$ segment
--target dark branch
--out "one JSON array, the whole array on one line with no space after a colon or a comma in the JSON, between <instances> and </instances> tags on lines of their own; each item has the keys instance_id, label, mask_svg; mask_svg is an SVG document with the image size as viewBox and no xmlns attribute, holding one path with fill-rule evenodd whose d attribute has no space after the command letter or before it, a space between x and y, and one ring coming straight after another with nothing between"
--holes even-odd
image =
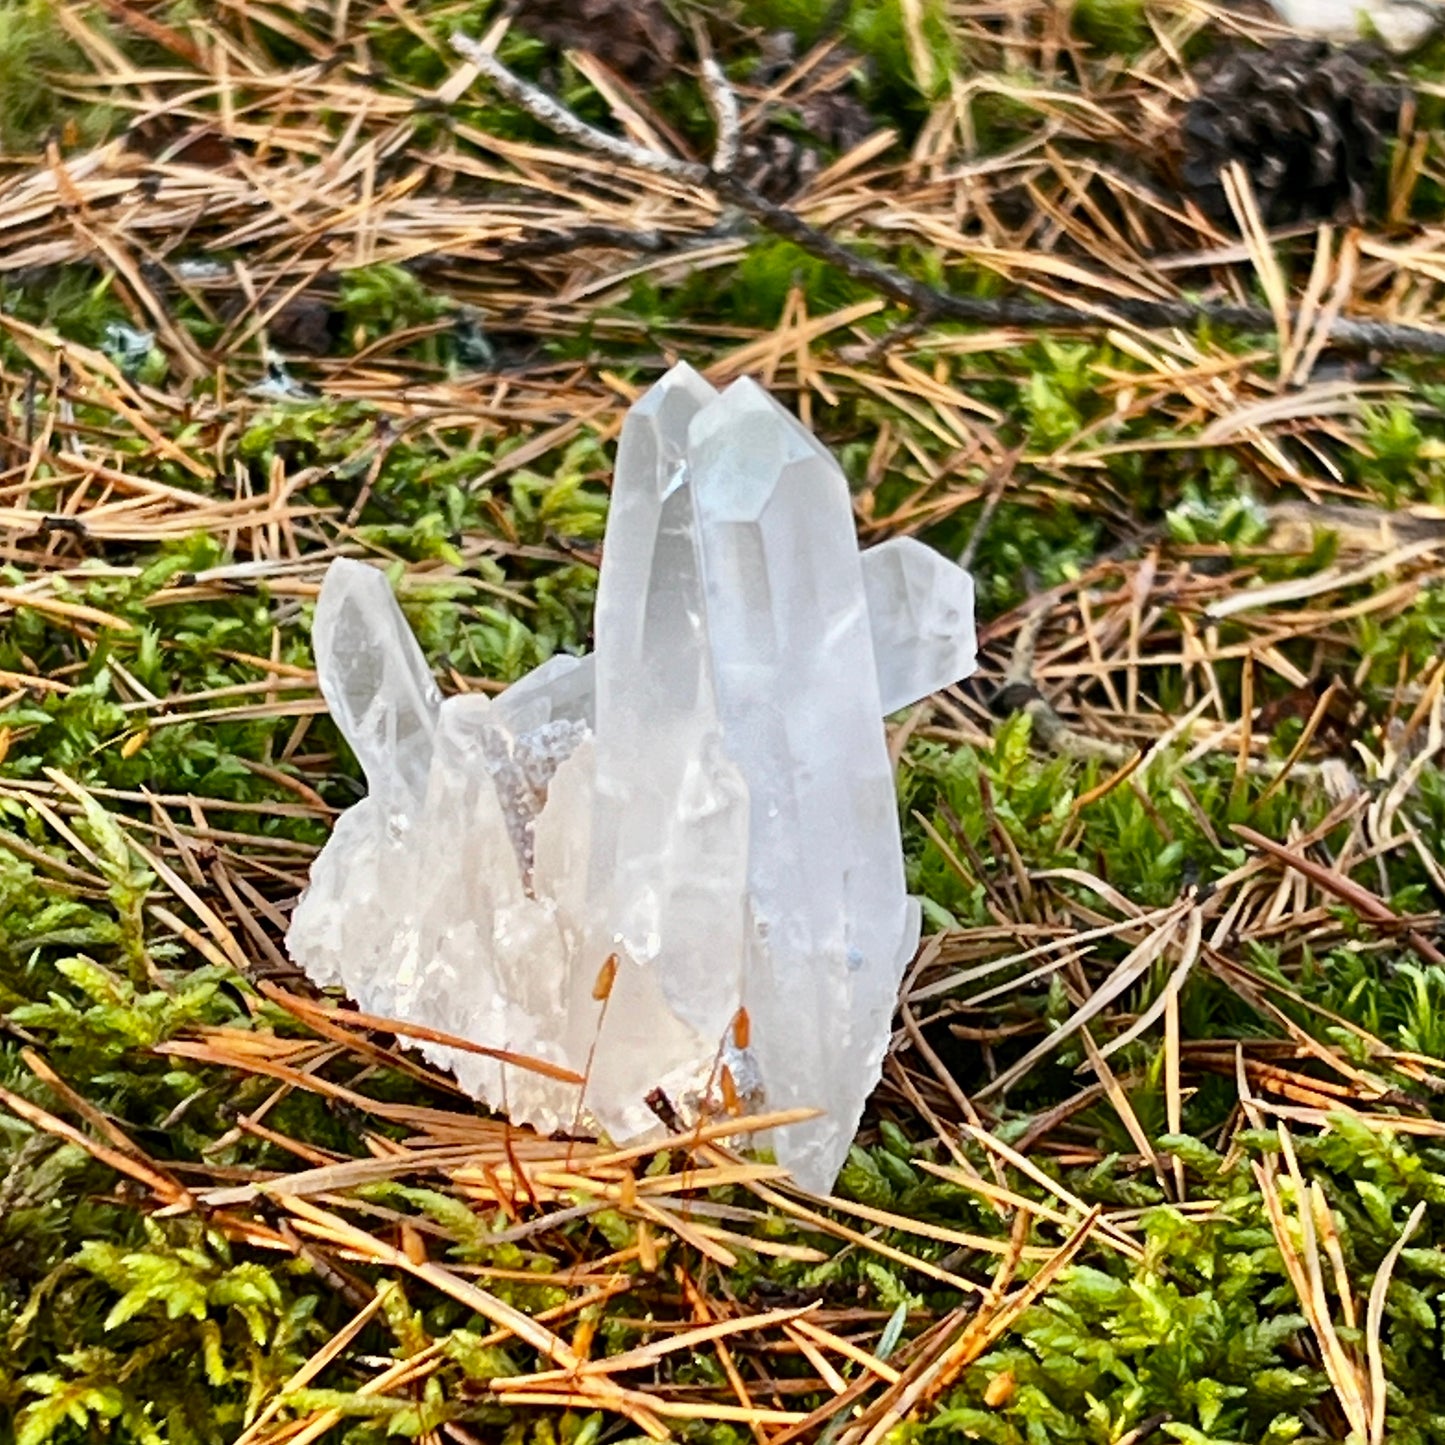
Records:
<instances>
[{"instance_id":1,"label":"dark branch","mask_svg":"<svg viewBox=\"0 0 1445 1445\"><path fill-rule=\"evenodd\" d=\"M1116 298L1108 302L1071 304L1022 298L982 298L965 296L928 285L887 264L867 258L809 223L794 211L771 202L727 170L680 159L605 133L576 116L554 97L522 79L469 37L456 35L452 46L496 85L499 90L559 136L624 163L706 190L768 231L833 266L852 279L918 313L920 317L1019 328L1092 329L1118 325L1189 328L1202 323L1241 332L1270 333L1276 329L1276 318L1267 308L1199 301ZM1335 348L1445 357L1445 331L1391 323L1337 318L1328 326L1327 339ZM709 105L719 124L719 154L726 159L735 148L732 131L737 105L720 66L708 65L702 72Z\"/></svg>"}]
</instances>

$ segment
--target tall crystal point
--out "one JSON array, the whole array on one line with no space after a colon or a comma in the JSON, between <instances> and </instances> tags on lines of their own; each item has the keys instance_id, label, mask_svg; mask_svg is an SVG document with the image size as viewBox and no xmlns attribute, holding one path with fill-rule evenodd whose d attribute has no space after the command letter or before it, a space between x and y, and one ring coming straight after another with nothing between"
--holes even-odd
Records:
<instances>
[{"instance_id":1,"label":"tall crystal point","mask_svg":"<svg viewBox=\"0 0 1445 1445\"><path fill-rule=\"evenodd\" d=\"M739 1005L743 951L749 799L740 773L724 753L714 701L686 448L690 420L717 394L689 368L679 366L629 412L621 437L597 600L594 733L590 754L558 777L538 835L538 889L560 902L578 962L572 986L573 1012L592 1026L576 1043L594 1058L588 1093L594 1114L611 1133L627 1134L656 1122L644 1100L655 1084L690 1098L706 1092L720 1041ZM610 959L614 970L606 1009L587 1006L597 972ZM589 838L585 860L577 851L582 836Z\"/></svg>"},{"instance_id":2,"label":"tall crystal point","mask_svg":"<svg viewBox=\"0 0 1445 1445\"><path fill-rule=\"evenodd\" d=\"M821 1118L780 1131L777 1153L806 1186L822 1190L832 1182L880 1068L900 970L918 940L918 918L906 895L896 798L887 750L863 577L846 481L833 459L804 428L751 381L742 380L692 422L690 446L712 651L727 750L746 778L752 802L748 882L751 921L745 994L757 1060L771 1106L826 1108Z\"/></svg>"},{"instance_id":3,"label":"tall crystal point","mask_svg":"<svg viewBox=\"0 0 1445 1445\"><path fill-rule=\"evenodd\" d=\"M717 395L691 368L678 367L633 408L623 429L605 545L619 561L600 578L597 603L596 779L591 866L592 897L614 930L612 940L628 961L654 967L675 1012L715 1041L737 1011L746 913L748 792L738 768L726 753L716 707L690 468L685 448L691 422Z\"/></svg>"},{"instance_id":4,"label":"tall crystal point","mask_svg":"<svg viewBox=\"0 0 1445 1445\"><path fill-rule=\"evenodd\" d=\"M965 676L974 666L973 589L967 574L919 542L900 537L859 555L845 478L817 440L750 381L719 394L686 366L676 367L631 410L622 433L598 591L595 655L554 658L491 701L475 695L442 700L382 574L352 561L332 565L317 609L315 650L325 698L366 773L371 795L342 817L294 914L287 947L318 982L342 985L367 1008L464 1037L483 1049L427 1048L476 1096L539 1128L593 1126L624 1142L655 1129L657 1090L685 1113L717 1108L723 1068L754 1102L816 1109L817 1117L777 1132L776 1153L806 1188L830 1187L882 1065L899 977L919 939L919 908L906 894L898 818L882 718ZM743 1007L752 1021L745 1049L733 1025Z\"/></svg>"}]
</instances>

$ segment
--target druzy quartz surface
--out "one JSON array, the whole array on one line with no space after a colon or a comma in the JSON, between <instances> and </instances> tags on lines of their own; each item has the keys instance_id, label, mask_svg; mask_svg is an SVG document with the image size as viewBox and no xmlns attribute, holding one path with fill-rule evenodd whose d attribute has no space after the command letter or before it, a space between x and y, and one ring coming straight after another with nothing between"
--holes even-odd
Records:
<instances>
[{"instance_id":1,"label":"druzy quartz surface","mask_svg":"<svg viewBox=\"0 0 1445 1445\"><path fill-rule=\"evenodd\" d=\"M771 1144L804 1188L831 1187L883 1062L899 980L919 940L920 911L906 891L898 814L882 718L973 671L975 642L972 582L963 570L914 539L898 538L859 553L845 477L818 440L750 380L719 393L686 365L676 366L634 406L623 425L599 582L593 655L554 658L498 696L441 696L383 574L346 558L329 569L316 612L314 644L323 695L367 775L368 796L341 817L293 914L287 947L317 984L341 986L366 1010L475 1041L494 1055L429 1044L425 1051L479 1099L540 1130L596 1128L621 1143L657 1131L659 1097L686 1116L707 1111L732 1092L763 1108L818 1110L816 1117L776 1130ZM516 1054L557 1066L545 1073L496 1055Z\"/></svg>"}]
</instances>

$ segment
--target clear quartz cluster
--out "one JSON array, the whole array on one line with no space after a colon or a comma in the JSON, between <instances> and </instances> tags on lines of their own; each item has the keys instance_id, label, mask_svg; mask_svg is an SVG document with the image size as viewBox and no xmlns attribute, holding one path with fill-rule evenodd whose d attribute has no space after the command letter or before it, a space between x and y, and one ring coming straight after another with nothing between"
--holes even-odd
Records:
<instances>
[{"instance_id":1,"label":"clear quartz cluster","mask_svg":"<svg viewBox=\"0 0 1445 1445\"><path fill-rule=\"evenodd\" d=\"M287 947L317 984L342 986L364 1009L560 1066L553 1075L449 1046L427 1049L473 1095L544 1131L590 1126L622 1142L657 1130L656 1089L682 1111L708 1108L726 1067L740 1092L771 1109L816 1108L819 1116L775 1131L776 1154L805 1188L830 1188L882 1066L899 979L920 937L920 910L906 892L895 791L882 718L971 672L975 653L972 582L964 571L917 541L899 537L859 554L845 477L816 439L750 380L720 393L680 364L635 405L623 426L598 593L594 655L554 658L498 696L441 696L383 574L354 560L332 563L315 616L315 651L324 697L365 771L370 794L341 817L294 912Z\"/></svg>"}]
</instances>

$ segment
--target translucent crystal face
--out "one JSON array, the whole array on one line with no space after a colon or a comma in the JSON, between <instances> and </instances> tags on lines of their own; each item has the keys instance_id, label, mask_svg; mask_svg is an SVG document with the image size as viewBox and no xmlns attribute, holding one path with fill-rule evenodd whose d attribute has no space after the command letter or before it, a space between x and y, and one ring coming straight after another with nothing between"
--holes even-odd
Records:
<instances>
[{"instance_id":1,"label":"translucent crystal face","mask_svg":"<svg viewBox=\"0 0 1445 1445\"><path fill-rule=\"evenodd\" d=\"M313 641L321 687L332 715L359 759L373 792L398 781L412 794L425 790L441 699L423 655L384 580L370 568L345 558L333 562L317 610Z\"/></svg>"},{"instance_id":2,"label":"translucent crystal face","mask_svg":"<svg viewBox=\"0 0 1445 1445\"><path fill-rule=\"evenodd\" d=\"M776 1153L806 1188L830 1188L882 1064L899 977L917 943L920 911L905 891L898 819L882 719L973 670L973 584L958 567L912 539L894 539L859 555L843 473L807 431L750 381L719 394L686 366L676 367L631 410L622 434L599 585L594 656L553 659L492 701L472 695L442 701L383 575L354 561L332 564L316 614L316 652L325 698L365 769L372 796L342 817L294 914L287 947L318 982L341 984L367 1007L557 1066L545 1072L434 1046L428 1053L479 1098L542 1130L590 1125L624 1141L657 1128L656 1090L685 1110L716 1102L724 1065L752 1103L817 1109L817 1117L777 1132ZM735 1023L744 1006L751 1024L746 1051L737 1048Z\"/></svg>"}]
</instances>

